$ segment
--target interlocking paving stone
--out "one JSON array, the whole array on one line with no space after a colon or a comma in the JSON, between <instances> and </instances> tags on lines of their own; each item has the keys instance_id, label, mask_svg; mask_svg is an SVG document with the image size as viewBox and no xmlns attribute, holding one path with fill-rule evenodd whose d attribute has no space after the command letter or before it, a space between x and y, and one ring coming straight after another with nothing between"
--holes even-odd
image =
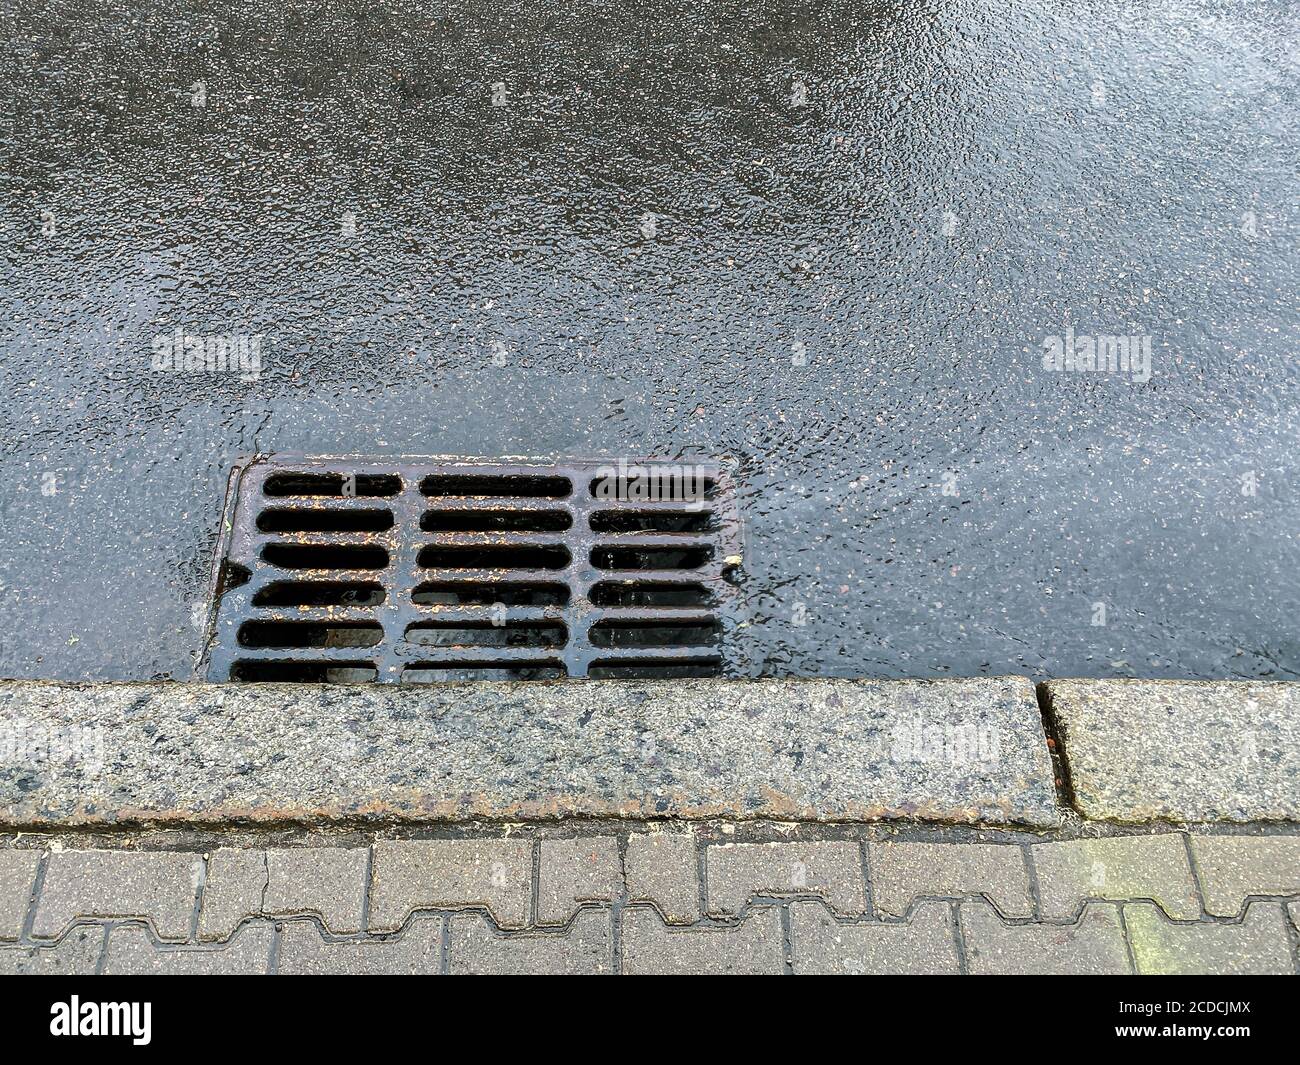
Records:
<instances>
[{"instance_id":1,"label":"interlocking paving stone","mask_svg":"<svg viewBox=\"0 0 1300 1065\"><path fill-rule=\"evenodd\" d=\"M1293 926L1300 922L1296 835L1161 833L1032 843L1042 919L1031 919L1023 847L993 843L889 841L866 844L875 898L886 920L860 919L865 902L859 844L844 839L706 844L711 920L699 920L698 850L691 831L634 832L625 855L628 904L621 912L623 970L651 972L947 972L960 969L954 931L960 931L970 972L1128 972L1135 961L1140 972L1293 972ZM219 849L210 855L199 928L202 946L186 944L201 864L198 854L154 851L51 851L33 924L39 944L0 943L0 973L50 972L259 973L274 964L278 972L528 972L611 972L615 916L621 891L617 836L603 835L378 842L375 846L371 937L336 929L360 926L366 848ZM28 900L41 851L1 851L32 856L0 869ZM1186 855L1189 840L1210 913L1225 920L1204 919ZM789 895L789 958L778 906L751 900ZM537 928L528 928L533 887L538 893ZM960 899L961 920L954 930L950 899ZM424 908L465 912L407 917ZM537 883L531 883L533 853L539 856Z\"/></svg>"},{"instance_id":2,"label":"interlocking paving stone","mask_svg":"<svg viewBox=\"0 0 1300 1065\"><path fill-rule=\"evenodd\" d=\"M667 926L652 908L629 907L622 914L623 971L627 974L781 974L784 970L784 944L779 910L774 907L757 907L749 911L746 918L736 927L701 927L683 928Z\"/></svg>"},{"instance_id":3,"label":"interlocking paving stone","mask_svg":"<svg viewBox=\"0 0 1300 1065\"><path fill-rule=\"evenodd\" d=\"M875 907L884 914L899 916L904 914L914 898L926 895L958 896L980 893L987 895L1005 915L1028 917L1032 912L1028 875L1022 850L1018 845L979 843L960 844L888 842L868 843L868 863Z\"/></svg>"},{"instance_id":4,"label":"interlocking paving stone","mask_svg":"<svg viewBox=\"0 0 1300 1065\"><path fill-rule=\"evenodd\" d=\"M1300 894L1300 836L1192 835L1191 844L1208 913L1219 916L1235 916L1241 913L1247 895L1285 895Z\"/></svg>"},{"instance_id":5,"label":"interlocking paving stone","mask_svg":"<svg viewBox=\"0 0 1300 1065\"><path fill-rule=\"evenodd\" d=\"M204 887L197 938L207 941L228 939L242 920L260 915L262 911L262 900L267 888L268 870L265 851L258 849L236 848L220 848L211 853Z\"/></svg>"},{"instance_id":6,"label":"interlocking paving stone","mask_svg":"<svg viewBox=\"0 0 1300 1065\"><path fill-rule=\"evenodd\" d=\"M1076 923L1066 925L1005 923L986 900L968 900L960 904L960 919L969 972L976 974L1126 974L1131 971L1122 928L1116 908L1108 904L1089 903Z\"/></svg>"},{"instance_id":7,"label":"interlocking paving stone","mask_svg":"<svg viewBox=\"0 0 1300 1065\"><path fill-rule=\"evenodd\" d=\"M269 915L311 913L319 915L328 930L337 934L361 931L368 852L364 849L320 848L268 849L267 858L269 880L264 909Z\"/></svg>"},{"instance_id":8,"label":"interlocking paving stone","mask_svg":"<svg viewBox=\"0 0 1300 1065\"><path fill-rule=\"evenodd\" d=\"M1133 903L1124 906L1124 914L1137 971L1142 974L1290 974L1294 972L1290 941L1281 904L1254 901L1248 907L1240 924L1212 923L1175 924L1165 919L1151 903Z\"/></svg>"},{"instance_id":9,"label":"interlocking paving stone","mask_svg":"<svg viewBox=\"0 0 1300 1065\"><path fill-rule=\"evenodd\" d=\"M753 895L815 894L823 897L841 914L862 914L866 907L860 850L857 843L845 841L819 841L821 842L732 843L709 845L706 851L706 875L709 912L713 914L733 914L738 912Z\"/></svg>"},{"instance_id":10,"label":"interlocking paving stone","mask_svg":"<svg viewBox=\"0 0 1300 1065\"><path fill-rule=\"evenodd\" d=\"M889 816L1039 826L1060 824L1052 768L1033 687L1024 677L907 681L811 679L624 681L587 680L546 684L368 686L192 683L77 685L0 681L0 718L21 717L45 728L96 728L107 738L106 771L88 780L80 768L51 764L38 780L0 778L0 822L18 825L155 824L356 820L552 820L563 816L639 818L763 817L804 821L867 821ZM655 759L641 756L649 739L655 744Z\"/></svg>"},{"instance_id":11,"label":"interlocking paving stone","mask_svg":"<svg viewBox=\"0 0 1300 1065\"><path fill-rule=\"evenodd\" d=\"M1273 820L1300 820L1300 684L1281 682L1217 682L1122 680L1060 680L1045 683L1068 761L1076 804L1086 817L1138 823L1159 820L1195 822Z\"/></svg>"},{"instance_id":12,"label":"interlocking paving stone","mask_svg":"<svg viewBox=\"0 0 1300 1065\"><path fill-rule=\"evenodd\" d=\"M30 900L41 852L37 851L8 849L0 851L0 940L18 940L29 909Z\"/></svg>"},{"instance_id":13,"label":"interlocking paving stone","mask_svg":"<svg viewBox=\"0 0 1300 1065\"><path fill-rule=\"evenodd\" d=\"M49 946L31 947L19 945L0 945L0 975L90 975L95 974L104 945L106 930L104 925L86 925L73 928L57 943Z\"/></svg>"},{"instance_id":14,"label":"interlocking paving stone","mask_svg":"<svg viewBox=\"0 0 1300 1065\"><path fill-rule=\"evenodd\" d=\"M525 975L536 974L608 974L612 972L612 918L609 910L583 910L567 930L548 934L516 933L507 937L498 934L483 916L476 914L456 914L449 918L449 972L453 974Z\"/></svg>"},{"instance_id":15,"label":"interlocking paving stone","mask_svg":"<svg viewBox=\"0 0 1300 1065\"><path fill-rule=\"evenodd\" d=\"M258 975L267 973L270 962L274 929L270 923L243 926L229 942L218 947L163 949L154 944L146 931L138 926L119 926L110 929L103 971L107 974L204 975Z\"/></svg>"},{"instance_id":16,"label":"interlocking paving stone","mask_svg":"<svg viewBox=\"0 0 1300 1065\"><path fill-rule=\"evenodd\" d=\"M1166 833L1157 835L1083 839L1033 844L1031 850L1039 884L1043 917L1062 918L1074 916L1083 899L1154 899L1172 918L1193 920L1202 912L1181 834Z\"/></svg>"},{"instance_id":17,"label":"interlocking paving stone","mask_svg":"<svg viewBox=\"0 0 1300 1065\"><path fill-rule=\"evenodd\" d=\"M946 902L921 902L906 923L869 923L848 925L837 922L820 902L795 902L790 907L794 973L802 974L956 974L961 970L953 935L951 907Z\"/></svg>"},{"instance_id":18,"label":"interlocking paving stone","mask_svg":"<svg viewBox=\"0 0 1300 1065\"><path fill-rule=\"evenodd\" d=\"M250 917L313 914L319 915L329 931L336 934L361 932L368 851L362 848L293 848L268 850L223 848L211 854L200 919L199 938L206 941L227 939L241 921Z\"/></svg>"},{"instance_id":19,"label":"interlocking paving stone","mask_svg":"<svg viewBox=\"0 0 1300 1065\"><path fill-rule=\"evenodd\" d=\"M281 926L278 973L282 975L327 975L436 974L441 971L441 917L421 917L413 920L400 937L382 939L326 941L313 921L284 921Z\"/></svg>"},{"instance_id":20,"label":"interlocking paving stone","mask_svg":"<svg viewBox=\"0 0 1300 1065\"><path fill-rule=\"evenodd\" d=\"M522 928L527 922L531 891L531 843L525 839L475 840L380 841L374 845L370 924L372 931L391 931L399 928L412 909L486 907L500 928Z\"/></svg>"},{"instance_id":21,"label":"interlocking paving stone","mask_svg":"<svg viewBox=\"0 0 1300 1065\"><path fill-rule=\"evenodd\" d=\"M106 851L67 851L50 853L44 883L38 901L31 935L40 938L55 938L75 917L125 917L149 919L160 939L184 940L188 935L202 868L201 856L190 853Z\"/></svg>"},{"instance_id":22,"label":"interlocking paving stone","mask_svg":"<svg viewBox=\"0 0 1300 1065\"><path fill-rule=\"evenodd\" d=\"M537 922L548 925L563 925L578 908L579 903L592 901L610 902L620 894L621 873L617 839L613 837L583 837L570 839L545 839L540 844L540 856Z\"/></svg>"},{"instance_id":23,"label":"interlocking paving stone","mask_svg":"<svg viewBox=\"0 0 1300 1065\"><path fill-rule=\"evenodd\" d=\"M645 834L634 834L629 839L625 860L626 881L629 901L648 901L654 903L668 922L684 924L699 920L700 914L698 863L694 836L692 832L662 831Z\"/></svg>"}]
</instances>

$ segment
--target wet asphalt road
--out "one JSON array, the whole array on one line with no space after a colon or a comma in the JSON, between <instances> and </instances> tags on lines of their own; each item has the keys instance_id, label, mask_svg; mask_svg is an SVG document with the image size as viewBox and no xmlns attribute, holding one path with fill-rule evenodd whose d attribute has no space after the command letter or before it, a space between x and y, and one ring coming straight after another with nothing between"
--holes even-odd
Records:
<instances>
[{"instance_id":1,"label":"wet asphalt road","mask_svg":"<svg viewBox=\"0 0 1300 1065\"><path fill-rule=\"evenodd\" d=\"M191 608L203 595L230 462L249 451L502 455L722 455L734 458L743 487L748 551L734 647L737 673L904 676L993 674L1293 678L1300 674L1300 371L1297 354L1297 19L1290 3L1120 3L699 4L11 3L5 21L6 174L0 509L0 676L79 679L187 678L199 645ZM261 374L174 372L151 365L152 338L177 330L264 338ZM1150 337L1152 375L1044 369L1044 342L1074 333Z\"/></svg>"}]
</instances>

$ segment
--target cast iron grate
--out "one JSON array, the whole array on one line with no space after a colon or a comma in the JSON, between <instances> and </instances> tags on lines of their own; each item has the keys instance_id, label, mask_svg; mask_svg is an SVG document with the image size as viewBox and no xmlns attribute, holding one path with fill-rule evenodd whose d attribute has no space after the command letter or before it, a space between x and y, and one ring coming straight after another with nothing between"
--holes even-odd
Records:
<instances>
[{"instance_id":1,"label":"cast iron grate","mask_svg":"<svg viewBox=\"0 0 1300 1065\"><path fill-rule=\"evenodd\" d=\"M208 680L396 683L462 680L712 676L722 672L729 575L741 563L740 528L730 476L719 463L596 461L559 463L259 458L235 468L213 582L215 621L205 660Z\"/></svg>"}]
</instances>

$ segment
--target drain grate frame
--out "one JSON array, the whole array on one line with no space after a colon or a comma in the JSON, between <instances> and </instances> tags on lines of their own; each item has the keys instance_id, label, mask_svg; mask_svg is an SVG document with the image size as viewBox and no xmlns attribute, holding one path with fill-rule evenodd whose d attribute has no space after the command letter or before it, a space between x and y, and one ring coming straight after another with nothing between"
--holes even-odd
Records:
<instances>
[{"instance_id":1,"label":"drain grate frame","mask_svg":"<svg viewBox=\"0 0 1300 1065\"><path fill-rule=\"evenodd\" d=\"M273 456L249 458L233 468L210 586L211 625L198 673L212 681L297 681L392 684L466 680L713 676L724 673L732 584L744 550L733 478L726 464L716 461L597 459L567 461ZM639 478L660 488L648 497L627 488Z\"/></svg>"}]
</instances>

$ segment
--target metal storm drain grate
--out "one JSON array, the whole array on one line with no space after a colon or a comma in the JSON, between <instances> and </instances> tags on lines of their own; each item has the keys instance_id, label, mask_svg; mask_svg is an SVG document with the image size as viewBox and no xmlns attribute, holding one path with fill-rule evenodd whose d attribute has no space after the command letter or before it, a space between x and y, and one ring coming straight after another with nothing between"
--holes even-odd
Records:
<instances>
[{"instance_id":1,"label":"metal storm drain grate","mask_svg":"<svg viewBox=\"0 0 1300 1065\"><path fill-rule=\"evenodd\" d=\"M256 459L233 472L215 578L216 628L207 653L207 678L239 681L394 682L582 677L672 677L717 675L722 670L723 602L731 586L725 576L740 563L739 521L729 477L718 464L595 462L546 465L467 462Z\"/></svg>"}]
</instances>

